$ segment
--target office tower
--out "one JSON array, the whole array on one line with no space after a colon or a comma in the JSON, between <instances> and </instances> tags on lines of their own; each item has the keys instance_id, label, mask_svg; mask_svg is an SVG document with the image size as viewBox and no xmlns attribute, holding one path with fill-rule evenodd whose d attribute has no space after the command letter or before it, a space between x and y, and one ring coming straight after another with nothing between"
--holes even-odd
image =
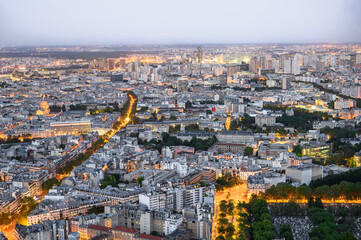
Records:
<instances>
[{"instance_id":1,"label":"office tower","mask_svg":"<svg viewBox=\"0 0 361 240\"><path fill-rule=\"evenodd\" d=\"M325 62L323 61L318 61L316 65L316 69L319 71L321 71L325 70Z\"/></svg>"},{"instance_id":2,"label":"office tower","mask_svg":"<svg viewBox=\"0 0 361 240\"><path fill-rule=\"evenodd\" d=\"M197 51L194 51L193 54L193 59L196 64L198 61Z\"/></svg>"},{"instance_id":3,"label":"office tower","mask_svg":"<svg viewBox=\"0 0 361 240\"><path fill-rule=\"evenodd\" d=\"M198 46L197 49L197 63L200 64L203 62L203 54L204 56L203 50L201 46Z\"/></svg>"},{"instance_id":4,"label":"office tower","mask_svg":"<svg viewBox=\"0 0 361 240\"><path fill-rule=\"evenodd\" d=\"M130 72L134 72L135 70L135 66L134 62L130 62L127 67L129 73Z\"/></svg>"},{"instance_id":5,"label":"office tower","mask_svg":"<svg viewBox=\"0 0 361 240\"><path fill-rule=\"evenodd\" d=\"M266 59L264 56L260 57L259 61L260 60L259 62L260 66L260 68L264 69L265 67L266 69Z\"/></svg>"},{"instance_id":6,"label":"office tower","mask_svg":"<svg viewBox=\"0 0 361 240\"><path fill-rule=\"evenodd\" d=\"M109 69L108 61L105 59L104 59L100 61L98 65L98 70L101 71L108 71Z\"/></svg>"},{"instance_id":7,"label":"office tower","mask_svg":"<svg viewBox=\"0 0 361 240\"><path fill-rule=\"evenodd\" d=\"M227 84L227 76L226 74L222 74L216 77L217 81L218 82L220 86L226 86Z\"/></svg>"},{"instance_id":8,"label":"office tower","mask_svg":"<svg viewBox=\"0 0 361 240\"><path fill-rule=\"evenodd\" d=\"M226 66L227 76L231 76L237 73L238 71L239 73L241 69L241 65L235 64L231 64Z\"/></svg>"},{"instance_id":9,"label":"office tower","mask_svg":"<svg viewBox=\"0 0 361 240\"><path fill-rule=\"evenodd\" d=\"M300 60L292 60L291 65L292 63L292 73L296 75L300 73L300 64L301 66Z\"/></svg>"},{"instance_id":10,"label":"office tower","mask_svg":"<svg viewBox=\"0 0 361 240\"><path fill-rule=\"evenodd\" d=\"M178 78L177 83L177 91L180 92L187 92L188 90L188 79L183 77L179 77L181 78Z\"/></svg>"},{"instance_id":11,"label":"office tower","mask_svg":"<svg viewBox=\"0 0 361 240\"><path fill-rule=\"evenodd\" d=\"M134 65L135 69L134 70L135 72L139 72L139 70L141 66L141 62L138 60L134 62Z\"/></svg>"},{"instance_id":12,"label":"office tower","mask_svg":"<svg viewBox=\"0 0 361 240\"><path fill-rule=\"evenodd\" d=\"M287 59L285 60L284 61L283 68L283 72L286 73L291 73L292 69L292 61L291 59Z\"/></svg>"},{"instance_id":13,"label":"office tower","mask_svg":"<svg viewBox=\"0 0 361 240\"><path fill-rule=\"evenodd\" d=\"M282 80L282 89L285 90L289 89L290 85L289 81L285 76Z\"/></svg>"},{"instance_id":14,"label":"office tower","mask_svg":"<svg viewBox=\"0 0 361 240\"><path fill-rule=\"evenodd\" d=\"M266 69L274 68L273 67L273 60L267 60L266 63Z\"/></svg>"},{"instance_id":15,"label":"office tower","mask_svg":"<svg viewBox=\"0 0 361 240\"><path fill-rule=\"evenodd\" d=\"M223 74L223 68L222 67L218 67L213 69L214 75L218 76L222 74Z\"/></svg>"},{"instance_id":16,"label":"office tower","mask_svg":"<svg viewBox=\"0 0 361 240\"><path fill-rule=\"evenodd\" d=\"M331 55L330 58L330 66L332 67L336 66L336 56L335 55Z\"/></svg>"},{"instance_id":17,"label":"office tower","mask_svg":"<svg viewBox=\"0 0 361 240\"><path fill-rule=\"evenodd\" d=\"M250 67L249 65L250 72L255 73L259 72L258 71L258 64L257 57L252 57L250 63Z\"/></svg>"},{"instance_id":18,"label":"office tower","mask_svg":"<svg viewBox=\"0 0 361 240\"><path fill-rule=\"evenodd\" d=\"M286 59L285 55L280 55L279 60L279 68L284 69L284 62Z\"/></svg>"},{"instance_id":19,"label":"office tower","mask_svg":"<svg viewBox=\"0 0 361 240\"><path fill-rule=\"evenodd\" d=\"M356 64L357 54L356 53L352 53L350 56L350 67L352 68L356 68L357 62Z\"/></svg>"},{"instance_id":20,"label":"office tower","mask_svg":"<svg viewBox=\"0 0 361 240\"><path fill-rule=\"evenodd\" d=\"M276 59L275 60L271 60L272 62L272 64L271 68L274 68L276 72L278 72L280 67L280 61Z\"/></svg>"},{"instance_id":21,"label":"office tower","mask_svg":"<svg viewBox=\"0 0 361 240\"><path fill-rule=\"evenodd\" d=\"M126 63L125 59L120 59L119 62L119 67L125 67Z\"/></svg>"},{"instance_id":22,"label":"office tower","mask_svg":"<svg viewBox=\"0 0 361 240\"><path fill-rule=\"evenodd\" d=\"M300 66L303 66L303 55L299 54L301 53L296 53L294 56L293 60L296 61L298 61L300 64Z\"/></svg>"},{"instance_id":23,"label":"office tower","mask_svg":"<svg viewBox=\"0 0 361 240\"><path fill-rule=\"evenodd\" d=\"M116 59L110 58L108 58L108 62L109 70L114 70L116 67Z\"/></svg>"}]
</instances>

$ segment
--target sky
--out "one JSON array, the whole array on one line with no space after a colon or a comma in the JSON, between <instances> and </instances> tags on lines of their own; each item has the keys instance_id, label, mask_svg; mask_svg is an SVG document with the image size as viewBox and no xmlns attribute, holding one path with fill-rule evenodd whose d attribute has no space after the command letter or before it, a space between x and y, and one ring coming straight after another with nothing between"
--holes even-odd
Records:
<instances>
[{"instance_id":1,"label":"sky","mask_svg":"<svg viewBox=\"0 0 361 240\"><path fill-rule=\"evenodd\" d=\"M361 0L9 0L8 0L0 0L0 46L23 46L82 45L162 44L169 44L246 43L322 43L361 42Z\"/></svg>"}]
</instances>

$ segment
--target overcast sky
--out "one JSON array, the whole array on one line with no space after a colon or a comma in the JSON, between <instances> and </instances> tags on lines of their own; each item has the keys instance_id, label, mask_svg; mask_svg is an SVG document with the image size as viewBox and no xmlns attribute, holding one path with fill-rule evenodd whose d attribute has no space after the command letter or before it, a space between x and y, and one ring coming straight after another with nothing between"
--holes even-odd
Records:
<instances>
[{"instance_id":1,"label":"overcast sky","mask_svg":"<svg viewBox=\"0 0 361 240\"><path fill-rule=\"evenodd\" d=\"M0 45L59 45L126 44L221 43L274 43L361 42L361 0L0 0Z\"/></svg>"}]
</instances>

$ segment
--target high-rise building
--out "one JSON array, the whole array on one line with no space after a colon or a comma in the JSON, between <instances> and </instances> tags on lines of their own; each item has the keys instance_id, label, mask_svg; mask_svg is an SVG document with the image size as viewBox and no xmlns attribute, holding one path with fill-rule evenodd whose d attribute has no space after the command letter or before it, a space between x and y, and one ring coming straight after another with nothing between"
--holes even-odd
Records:
<instances>
[{"instance_id":1,"label":"high-rise building","mask_svg":"<svg viewBox=\"0 0 361 240\"><path fill-rule=\"evenodd\" d=\"M357 61L357 54L354 53L350 55L350 67L352 68L356 68L357 63L356 59Z\"/></svg>"},{"instance_id":2,"label":"high-rise building","mask_svg":"<svg viewBox=\"0 0 361 240\"><path fill-rule=\"evenodd\" d=\"M249 68L250 72L254 73L258 73L258 62L257 57L252 57L250 63Z\"/></svg>"},{"instance_id":3,"label":"high-rise building","mask_svg":"<svg viewBox=\"0 0 361 240\"><path fill-rule=\"evenodd\" d=\"M178 78L177 83L177 91L180 92L187 92L188 90L188 79L183 77L179 77L181 78Z\"/></svg>"},{"instance_id":4,"label":"high-rise building","mask_svg":"<svg viewBox=\"0 0 361 240\"><path fill-rule=\"evenodd\" d=\"M201 46L198 46L197 49L197 63L200 64L203 62L203 54L204 56L203 50Z\"/></svg>"},{"instance_id":5,"label":"high-rise building","mask_svg":"<svg viewBox=\"0 0 361 240\"><path fill-rule=\"evenodd\" d=\"M109 70L114 70L116 67L116 59L110 58L109 57L108 62Z\"/></svg>"},{"instance_id":6,"label":"high-rise building","mask_svg":"<svg viewBox=\"0 0 361 240\"><path fill-rule=\"evenodd\" d=\"M303 55L299 54L301 53L297 53L295 54L293 59L295 60L293 61L298 61L302 67L303 65Z\"/></svg>"},{"instance_id":7,"label":"high-rise building","mask_svg":"<svg viewBox=\"0 0 361 240\"><path fill-rule=\"evenodd\" d=\"M218 76L216 76L216 79L220 86L226 86L227 84L227 76L226 74L222 74Z\"/></svg>"},{"instance_id":8,"label":"high-rise building","mask_svg":"<svg viewBox=\"0 0 361 240\"><path fill-rule=\"evenodd\" d=\"M101 60L98 64L98 70L101 71L108 71L109 69L109 64L108 64L109 62L105 59Z\"/></svg>"},{"instance_id":9,"label":"high-rise building","mask_svg":"<svg viewBox=\"0 0 361 240\"><path fill-rule=\"evenodd\" d=\"M325 69L325 62L323 61L317 61L316 68L318 71L324 71Z\"/></svg>"},{"instance_id":10,"label":"high-rise building","mask_svg":"<svg viewBox=\"0 0 361 240\"><path fill-rule=\"evenodd\" d=\"M289 89L290 85L288 78L284 77L282 80L282 89L285 90Z\"/></svg>"},{"instance_id":11,"label":"high-rise building","mask_svg":"<svg viewBox=\"0 0 361 240\"><path fill-rule=\"evenodd\" d=\"M299 60L292 60L292 67L291 71L292 70L291 72L296 75L299 74L300 74L300 66L301 64Z\"/></svg>"},{"instance_id":12,"label":"high-rise building","mask_svg":"<svg viewBox=\"0 0 361 240\"><path fill-rule=\"evenodd\" d=\"M166 194L164 193L154 193L150 194L140 194L139 197L139 203L145 205L151 210L156 210L158 211L167 207L167 201Z\"/></svg>"},{"instance_id":13,"label":"high-rise building","mask_svg":"<svg viewBox=\"0 0 361 240\"><path fill-rule=\"evenodd\" d=\"M283 68L283 72L286 73L291 73L292 69L292 60L290 59L286 59L285 61L284 59Z\"/></svg>"}]
</instances>

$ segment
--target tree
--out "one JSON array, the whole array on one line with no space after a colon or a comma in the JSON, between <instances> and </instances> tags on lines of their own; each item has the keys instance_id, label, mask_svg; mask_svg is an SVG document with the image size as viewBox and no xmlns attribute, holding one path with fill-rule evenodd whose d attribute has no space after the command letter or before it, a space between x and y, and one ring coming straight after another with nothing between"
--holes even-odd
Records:
<instances>
[{"instance_id":1,"label":"tree","mask_svg":"<svg viewBox=\"0 0 361 240\"><path fill-rule=\"evenodd\" d=\"M244 155L247 156L252 156L253 154L253 148L249 146L247 146L244 150Z\"/></svg>"},{"instance_id":2,"label":"tree","mask_svg":"<svg viewBox=\"0 0 361 240\"><path fill-rule=\"evenodd\" d=\"M109 185L113 187L117 187L117 180L115 176L113 175L106 175L104 178L103 183L102 181L101 188L103 189L107 187Z\"/></svg>"},{"instance_id":3,"label":"tree","mask_svg":"<svg viewBox=\"0 0 361 240\"><path fill-rule=\"evenodd\" d=\"M340 197L341 193L341 187L339 185L335 184L330 187L329 188L329 197L334 201Z\"/></svg>"},{"instance_id":4,"label":"tree","mask_svg":"<svg viewBox=\"0 0 361 240\"><path fill-rule=\"evenodd\" d=\"M312 229L310 233L309 234L312 240L313 239L340 239L340 234L338 233L336 225L331 223L323 223L318 226Z\"/></svg>"},{"instance_id":5,"label":"tree","mask_svg":"<svg viewBox=\"0 0 361 240\"><path fill-rule=\"evenodd\" d=\"M218 218L226 218L227 214L226 216L226 213L222 212L220 212L218 216L220 217Z\"/></svg>"},{"instance_id":6,"label":"tree","mask_svg":"<svg viewBox=\"0 0 361 240\"><path fill-rule=\"evenodd\" d=\"M296 188L296 195L298 199L309 199L312 195L312 189L305 185L302 185Z\"/></svg>"},{"instance_id":7,"label":"tree","mask_svg":"<svg viewBox=\"0 0 361 240\"><path fill-rule=\"evenodd\" d=\"M289 224L283 224L280 229L280 235L281 237L286 239L287 240L293 240L292 230Z\"/></svg>"},{"instance_id":8,"label":"tree","mask_svg":"<svg viewBox=\"0 0 361 240\"><path fill-rule=\"evenodd\" d=\"M232 216L234 215L234 202L231 198L228 202L227 207L227 213Z\"/></svg>"},{"instance_id":9,"label":"tree","mask_svg":"<svg viewBox=\"0 0 361 240\"><path fill-rule=\"evenodd\" d=\"M148 110L148 107L145 106L141 107L141 109L137 112L144 112Z\"/></svg>"},{"instance_id":10,"label":"tree","mask_svg":"<svg viewBox=\"0 0 361 240\"><path fill-rule=\"evenodd\" d=\"M302 150L300 145L296 145L293 147L293 151L297 156L301 157L302 155Z\"/></svg>"},{"instance_id":11,"label":"tree","mask_svg":"<svg viewBox=\"0 0 361 240\"><path fill-rule=\"evenodd\" d=\"M236 120L232 120L230 124L230 130L236 130L240 128L240 122L237 118Z\"/></svg>"},{"instance_id":12,"label":"tree","mask_svg":"<svg viewBox=\"0 0 361 240\"><path fill-rule=\"evenodd\" d=\"M219 210L222 212L226 213L227 211L227 201L226 200L222 200L219 205Z\"/></svg>"},{"instance_id":13,"label":"tree","mask_svg":"<svg viewBox=\"0 0 361 240\"><path fill-rule=\"evenodd\" d=\"M53 187L54 186L59 186L60 184L60 183L56 178L52 178L50 179L49 179L44 182L43 182L41 186L42 190L47 191Z\"/></svg>"},{"instance_id":14,"label":"tree","mask_svg":"<svg viewBox=\"0 0 361 240\"><path fill-rule=\"evenodd\" d=\"M314 198L312 197L310 197L308 201L308 207L311 208L315 206Z\"/></svg>"},{"instance_id":15,"label":"tree","mask_svg":"<svg viewBox=\"0 0 361 240\"><path fill-rule=\"evenodd\" d=\"M221 234L224 234L226 232L226 228L225 225L218 225L217 228L217 232Z\"/></svg>"},{"instance_id":16,"label":"tree","mask_svg":"<svg viewBox=\"0 0 361 240\"><path fill-rule=\"evenodd\" d=\"M91 206L93 207L89 209L86 214L99 214L104 213L104 206Z\"/></svg>"},{"instance_id":17,"label":"tree","mask_svg":"<svg viewBox=\"0 0 361 240\"><path fill-rule=\"evenodd\" d=\"M185 104L185 108L192 108L192 103L188 100Z\"/></svg>"},{"instance_id":18,"label":"tree","mask_svg":"<svg viewBox=\"0 0 361 240\"><path fill-rule=\"evenodd\" d=\"M346 232L341 235L341 240L356 240L357 238L349 231Z\"/></svg>"},{"instance_id":19,"label":"tree","mask_svg":"<svg viewBox=\"0 0 361 240\"><path fill-rule=\"evenodd\" d=\"M226 238L228 239L232 239L233 236L235 231L235 228L233 223L232 223L228 224L228 225L226 229Z\"/></svg>"},{"instance_id":20,"label":"tree","mask_svg":"<svg viewBox=\"0 0 361 240\"><path fill-rule=\"evenodd\" d=\"M336 102L332 101L327 104L327 105L329 109L334 109L334 103Z\"/></svg>"},{"instance_id":21,"label":"tree","mask_svg":"<svg viewBox=\"0 0 361 240\"><path fill-rule=\"evenodd\" d=\"M321 211L312 214L311 219L314 224L319 225L322 223L329 222L334 222L334 218L332 214L327 211Z\"/></svg>"},{"instance_id":22,"label":"tree","mask_svg":"<svg viewBox=\"0 0 361 240\"><path fill-rule=\"evenodd\" d=\"M314 189L314 195L318 197L320 199L327 199L331 196L329 195L330 189L331 188L327 185L323 185L325 186L321 186Z\"/></svg>"},{"instance_id":23,"label":"tree","mask_svg":"<svg viewBox=\"0 0 361 240\"><path fill-rule=\"evenodd\" d=\"M206 114L210 115L211 113L212 115L212 111L210 110L206 110Z\"/></svg>"},{"instance_id":24,"label":"tree","mask_svg":"<svg viewBox=\"0 0 361 240\"><path fill-rule=\"evenodd\" d=\"M154 111L152 114L151 119L156 120L157 120L157 113Z\"/></svg>"},{"instance_id":25,"label":"tree","mask_svg":"<svg viewBox=\"0 0 361 240\"><path fill-rule=\"evenodd\" d=\"M170 120L176 120L178 118L176 116L172 116L171 115Z\"/></svg>"},{"instance_id":26,"label":"tree","mask_svg":"<svg viewBox=\"0 0 361 240\"><path fill-rule=\"evenodd\" d=\"M138 177L137 180L140 186L141 187L142 187L142 183L144 179L144 177L142 176L140 177Z\"/></svg>"}]
</instances>

